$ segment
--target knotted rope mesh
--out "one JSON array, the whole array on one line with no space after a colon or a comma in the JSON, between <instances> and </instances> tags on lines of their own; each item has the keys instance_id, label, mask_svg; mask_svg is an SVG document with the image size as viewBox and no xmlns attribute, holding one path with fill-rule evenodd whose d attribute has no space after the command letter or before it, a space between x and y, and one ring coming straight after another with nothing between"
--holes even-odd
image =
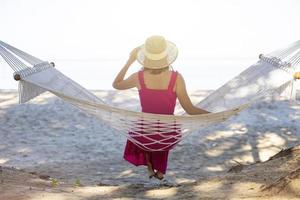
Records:
<instances>
[{"instance_id":1,"label":"knotted rope mesh","mask_svg":"<svg viewBox=\"0 0 300 200\"><path fill-rule=\"evenodd\" d=\"M199 130L211 125L222 122L246 108L252 103L267 95L280 94L284 92L293 94L293 75L300 62L300 40L294 43L285 48L278 50L266 55L260 55L260 60L256 63L228 82L197 104L201 108L211 111L212 113L192 116L186 115L175 116L173 115L162 115L130 111L108 105L102 100L60 72L47 62L41 60L5 43L0 41L0 54L16 73L20 75L21 79L19 84L20 102L22 103L26 102L45 91L49 91L87 113L97 118L117 132L122 134L135 144L146 151L158 151L169 150L193 131Z\"/></svg>"}]
</instances>

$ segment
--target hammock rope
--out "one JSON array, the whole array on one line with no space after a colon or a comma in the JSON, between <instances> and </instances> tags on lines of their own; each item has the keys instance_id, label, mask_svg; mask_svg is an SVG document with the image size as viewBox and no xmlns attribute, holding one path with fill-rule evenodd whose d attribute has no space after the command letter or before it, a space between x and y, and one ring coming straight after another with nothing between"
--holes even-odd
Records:
<instances>
[{"instance_id":1,"label":"hammock rope","mask_svg":"<svg viewBox=\"0 0 300 200\"><path fill-rule=\"evenodd\" d=\"M300 62L300 40L286 47L264 55L260 55L258 61L218 89L213 92L196 105L202 108L212 112L212 113L200 115L163 115L131 111L111 106L63 74L50 63L39 59L6 43L0 41L0 54L3 58L14 71L14 74L19 76L19 91L20 103L24 103L46 91L50 92L82 110L90 115L95 117L110 127L116 132L121 134L146 151L160 151L172 149L177 143L185 138L192 132L202 130L209 126L220 123L243 110L253 103L268 95L284 95L289 98L294 97L295 89L293 85L295 80L294 75Z\"/></svg>"}]
</instances>

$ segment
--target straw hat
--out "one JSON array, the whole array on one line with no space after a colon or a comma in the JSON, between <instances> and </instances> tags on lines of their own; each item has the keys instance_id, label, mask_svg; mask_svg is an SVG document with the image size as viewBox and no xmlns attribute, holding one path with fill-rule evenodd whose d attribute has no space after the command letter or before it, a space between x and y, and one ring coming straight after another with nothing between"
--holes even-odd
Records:
<instances>
[{"instance_id":1,"label":"straw hat","mask_svg":"<svg viewBox=\"0 0 300 200\"><path fill-rule=\"evenodd\" d=\"M168 66L176 60L178 54L178 50L175 44L169 41L165 40L165 38L161 36L155 36L148 37L144 44L140 46L140 50L137 54L137 59L139 63L141 63L144 67L152 69L160 69Z\"/></svg>"}]
</instances>

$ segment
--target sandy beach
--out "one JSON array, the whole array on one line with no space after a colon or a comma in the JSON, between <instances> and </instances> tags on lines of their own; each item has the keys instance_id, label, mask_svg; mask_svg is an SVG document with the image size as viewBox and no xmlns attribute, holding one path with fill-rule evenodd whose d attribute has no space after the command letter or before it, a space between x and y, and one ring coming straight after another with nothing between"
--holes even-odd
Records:
<instances>
[{"instance_id":1,"label":"sandy beach","mask_svg":"<svg viewBox=\"0 0 300 200\"><path fill-rule=\"evenodd\" d=\"M268 160L282 150L300 144L300 116L299 91L297 101L277 100L266 100L254 104L248 109L233 117L225 122L194 133L178 144L170 153L168 169L165 182L148 179L145 167L134 167L122 159L126 139L122 135L115 133L108 127L97 120L90 117L76 108L49 93L45 93L26 104L18 104L18 93L14 90L1 90L0 95L0 164L1 168L0 179L0 199L59 199L170 199L295 199L300 198L300 176L298 170L294 173L299 175L287 178L296 182L287 182L288 188L278 189L275 183L291 175L299 166L300 154L297 148L285 155L274 159ZM92 92L112 105L133 110L140 110L139 102L136 90L122 91L116 91L105 90ZM193 103L199 102L211 91L193 91L191 95ZM182 109L177 105L176 113L181 113ZM240 167L231 168L236 165Z\"/></svg>"}]
</instances>

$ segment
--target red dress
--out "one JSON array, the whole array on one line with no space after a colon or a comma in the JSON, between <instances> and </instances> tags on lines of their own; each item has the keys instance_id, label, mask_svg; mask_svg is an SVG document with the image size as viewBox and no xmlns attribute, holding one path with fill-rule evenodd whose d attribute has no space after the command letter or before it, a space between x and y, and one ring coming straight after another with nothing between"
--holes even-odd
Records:
<instances>
[{"instance_id":1,"label":"red dress","mask_svg":"<svg viewBox=\"0 0 300 200\"><path fill-rule=\"evenodd\" d=\"M139 91L139 95L142 109L142 113L143 112L158 114L166 114L173 115L176 103L177 95L173 90L176 80L177 76L177 72L172 72L170 81L167 90L157 89L150 89L146 88L144 81L144 73L142 70L138 73L140 85L141 87ZM136 166L142 165L146 165L145 152L142 148L127 140L127 141L124 153L124 159ZM152 152L148 151L150 160L152 164L153 169L157 170L164 174L166 173L168 158L169 150L171 147L163 151L154 151Z\"/></svg>"}]
</instances>

